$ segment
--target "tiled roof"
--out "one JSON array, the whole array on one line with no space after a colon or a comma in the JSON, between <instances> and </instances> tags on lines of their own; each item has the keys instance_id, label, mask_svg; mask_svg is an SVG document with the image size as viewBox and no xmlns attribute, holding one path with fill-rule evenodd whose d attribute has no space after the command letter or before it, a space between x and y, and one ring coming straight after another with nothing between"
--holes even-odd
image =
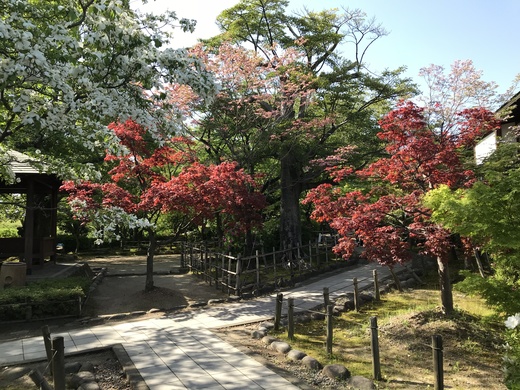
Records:
<instances>
[{"instance_id":1,"label":"tiled roof","mask_svg":"<svg viewBox=\"0 0 520 390\"><path fill-rule=\"evenodd\" d=\"M44 173L44 167L42 163L31 157L20 152L12 150L8 150L4 152L8 155L9 164L12 170L15 174L25 174Z\"/></svg>"}]
</instances>

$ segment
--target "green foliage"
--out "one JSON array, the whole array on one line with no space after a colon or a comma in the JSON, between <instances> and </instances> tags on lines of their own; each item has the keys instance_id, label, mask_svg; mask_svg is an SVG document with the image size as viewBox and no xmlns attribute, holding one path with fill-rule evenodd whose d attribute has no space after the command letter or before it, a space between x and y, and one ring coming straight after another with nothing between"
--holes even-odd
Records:
<instances>
[{"instance_id":1,"label":"green foliage","mask_svg":"<svg viewBox=\"0 0 520 390\"><path fill-rule=\"evenodd\" d=\"M11 222L0 222L0 238L4 238L19 237L18 231L19 223Z\"/></svg>"},{"instance_id":2,"label":"green foliage","mask_svg":"<svg viewBox=\"0 0 520 390\"><path fill-rule=\"evenodd\" d=\"M514 297L520 297L518 292L520 272L520 159L518 144L500 144L496 152L479 169L482 180L468 189L453 191L443 186L428 193L424 199L425 205L433 210L432 220L455 233L470 238L473 244L489 254L492 259L493 275L487 279L467 275L466 280L460 285L468 291L480 292L490 305L495 305L508 314L520 311L520 306Z\"/></svg>"},{"instance_id":3,"label":"green foliage","mask_svg":"<svg viewBox=\"0 0 520 390\"><path fill-rule=\"evenodd\" d=\"M455 288L460 291L469 294L482 296L490 306L491 305L501 312L510 313L520 312L520 290L518 284L511 285L510 283L505 284L503 279L495 277L483 278L480 276L469 271L460 271L460 275L464 276L464 280L456 284Z\"/></svg>"},{"instance_id":4,"label":"green foliage","mask_svg":"<svg viewBox=\"0 0 520 390\"><path fill-rule=\"evenodd\" d=\"M508 329L505 336L505 354L503 360L504 366L505 382L508 389L516 390L520 390L520 329L518 326L520 319L520 314L518 314L509 317L505 322L505 324Z\"/></svg>"},{"instance_id":5,"label":"green foliage","mask_svg":"<svg viewBox=\"0 0 520 390\"><path fill-rule=\"evenodd\" d=\"M73 315L78 313L78 297L84 298L90 286L90 280L86 277L72 277L64 279L49 279L38 282L32 283L25 287L17 288L10 288L0 291L0 320L5 321L22 320L26 318L27 304L31 304L32 314L32 318L45 318L54 316Z\"/></svg>"}]
</instances>

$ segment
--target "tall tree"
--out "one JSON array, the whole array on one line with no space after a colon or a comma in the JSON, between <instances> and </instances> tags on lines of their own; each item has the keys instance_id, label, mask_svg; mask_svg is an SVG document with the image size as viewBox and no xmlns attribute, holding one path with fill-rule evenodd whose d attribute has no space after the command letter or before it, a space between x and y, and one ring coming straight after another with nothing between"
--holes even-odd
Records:
<instances>
[{"instance_id":1,"label":"tall tree","mask_svg":"<svg viewBox=\"0 0 520 390\"><path fill-rule=\"evenodd\" d=\"M233 163L205 166L197 162L194 153L190 149L191 141L179 137L163 142L161 146L153 137L149 130L133 121L129 120L123 123L113 123L108 126L119 139L126 153L117 155L108 152L104 160L112 167L109 171L110 179L103 183L81 182L66 182L62 188L69 192L69 201L77 218L92 221L98 225L99 240L106 239L119 239L117 229L123 226L133 229L145 229L148 235L149 243L147 255L147 268L145 291L153 290L153 260L156 248L156 227L159 216L166 212L178 212L189 215L194 225L199 226L221 214L226 228L238 235L259 221L259 213L263 206L263 197L252 189L254 181Z\"/></svg>"},{"instance_id":2,"label":"tall tree","mask_svg":"<svg viewBox=\"0 0 520 390\"><path fill-rule=\"evenodd\" d=\"M426 109L409 102L403 102L380 121L381 131L378 135L386 144L387 157L379 159L364 169L358 171L341 165L329 170L338 184L355 175L360 182L357 189L350 185L335 187L329 184L320 186L308 194L306 201L314 204L313 218L320 222L326 222L339 233L341 238L335 250L347 257L353 254L356 239L363 241L364 254L369 260L390 266L410 259L412 246L419 246L424 253L435 256L437 260L441 290L441 299L444 312L448 314L454 310L448 264L451 247L451 233L431 221L431 211L422 204L422 198L426 192L443 184L453 188L459 188L468 184L474 179L473 173L465 167L461 152L467 149L471 150L477 137L497 127L499 123L491 112L484 109L467 109L453 116L450 125L451 131L441 131L437 126L428 124Z\"/></svg>"},{"instance_id":3,"label":"tall tree","mask_svg":"<svg viewBox=\"0 0 520 390\"><path fill-rule=\"evenodd\" d=\"M178 127L178 121L167 120L162 111L155 109L162 95L146 92L160 87L165 82L178 82L190 84L203 97L210 96L213 88L210 76L202 70L200 61L187 55L186 51L166 48L171 38L163 28L167 24L188 30L193 27L193 22L178 18L171 12L158 16L142 15L131 10L127 0L5 0L0 3L0 161L6 160L5 148L21 149L29 153L40 150L51 160L55 157L57 167L66 175L87 170L89 159L102 159L105 147L116 148L119 144L106 125L115 120L125 121L129 117L145 125L154 132L170 133ZM7 172L8 164L0 164L0 177L13 180L12 173Z\"/></svg>"},{"instance_id":4,"label":"tall tree","mask_svg":"<svg viewBox=\"0 0 520 390\"><path fill-rule=\"evenodd\" d=\"M286 11L288 1L274 0L245 0L220 14L217 20L223 34L204 42L205 53L200 53L209 61L213 61L216 77L221 83L220 93L193 134L206 145L208 152L218 158L233 156L238 150L238 163L252 172L269 166L271 170L266 178L266 188L276 185L280 207L280 244L293 248L301 243L300 198L302 192L317 185L322 178L322 170L309 164L311 160L327 156L344 143L350 131L360 133L359 126L370 129L377 105L407 94L413 89L405 81L399 78L400 70L384 72L380 77L372 76L364 67L363 56L368 46L385 34L384 30L372 20L367 20L361 11L327 10L319 12L305 11L299 14L289 15ZM340 45L353 42L351 60L343 59L339 53ZM251 52L236 45L251 48ZM222 55L232 51L233 55Z\"/></svg>"}]
</instances>

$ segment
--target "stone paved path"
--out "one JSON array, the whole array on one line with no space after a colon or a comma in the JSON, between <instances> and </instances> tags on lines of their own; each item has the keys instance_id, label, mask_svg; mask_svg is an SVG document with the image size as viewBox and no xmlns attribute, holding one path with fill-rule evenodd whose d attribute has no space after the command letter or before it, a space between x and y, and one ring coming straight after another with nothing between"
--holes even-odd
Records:
<instances>
[{"instance_id":1,"label":"stone paved path","mask_svg":"<svg viewBox=\"0 0 520 390\"><path fill-rule=\"evenodd\" d=\"M203 309L183 312L159 318L106 325L93 326L89 328L51 335L64 337L65 353L84 351L94 348L122 344L137 369L150 389L154 390L195 389L299 389L286 379L278 375L213 334L210 329L219 328L260 321L272 318L274 313L276 294L247 301L208 307ZM328 286L331 299L347 292L353 292L352 280L357 277L360 290L373 284L371 271L376 268L381 280L390 276L388 269L372 264L368 264L353 269L349 269L298 288L284 292L284 303L288 297L294 298L296 311L310 309L321 304L323 300L323 288ZM45 350L42 337L36 337L0 343L0 364L9 364L45 358Z\"/></svg>"}]
</instances>

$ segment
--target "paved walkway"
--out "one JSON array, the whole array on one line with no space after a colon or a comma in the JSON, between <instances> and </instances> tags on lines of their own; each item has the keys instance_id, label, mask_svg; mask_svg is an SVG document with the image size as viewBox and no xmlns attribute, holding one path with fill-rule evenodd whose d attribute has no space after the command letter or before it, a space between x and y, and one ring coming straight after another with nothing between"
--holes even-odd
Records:
<instances>
[{"instance_id":1,"label":"paved walkway","mask_svg":"<svg viewBox=\"0 0 520 390\"><path fill-rule=\"evenodd\" d=\"M122 344L137 369L151 390L170 389L282 389L287 390L299 388L224 341L210 331L213 329L260 321L272 318L274 313L276 294L251 300L179 313L159 318L98 326L51 335L64 337L65 353L84 351L94 348ZM353 290L352 284L353 278L357 278L360 290L372 285L372 270L377 269L380 280L390 277L388 269L372 264L368 264L353 269L349 269L298 288L284 292L284 303L288 297L294 298L296 312L313 308L323 303L323 288L328 286L331 299ZM10 364L35 359L45 359L45 351L42 336L0 343L0 364Z\"/></svg>"}]
</instances>

